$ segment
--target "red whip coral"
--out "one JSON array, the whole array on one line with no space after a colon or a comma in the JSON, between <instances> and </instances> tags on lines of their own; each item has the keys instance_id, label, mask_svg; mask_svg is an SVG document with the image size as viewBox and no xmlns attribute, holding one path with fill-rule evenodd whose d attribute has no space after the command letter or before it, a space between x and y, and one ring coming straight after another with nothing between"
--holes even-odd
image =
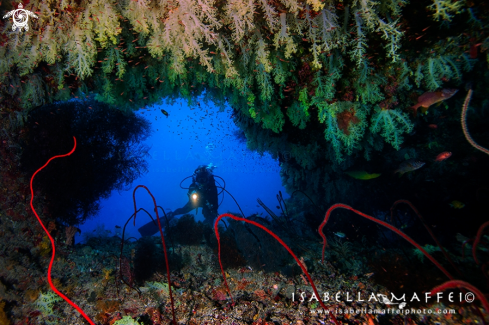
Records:
<instances>
[{"instance_id":1,"label":"red whip coral","mask_svg":"<svg viewBox=\"0 0 489 325\"><path fill-rule=\"evenodd\" d=\"M52 249L52 254L50 262L48 269L48 274L47 278L50 286L55 293L62 298L77 310L91 325L96 325L83 311L83 310L74 303L67 297L63 294L54 286L51 275L52 268L55 256L55 245L54 240L38 215L34 208L33 203L34 196L33 185L33 181L38 172L45 168L52 160L56 158L65 157L71 155L75 151L76 147L76 139L77 138L73 137L74 141L74 145L72 150L69 153L61 155L57 155L51 158L41 167L32 175L30 182L31 197L30 204L31 208L37 219L40 224L48 237L51 243Z\"/></svg>"},{"instance_id":2,"label":"red whip coral","mask_svg":"<svg viewBox=\"0 0 489 325\"><path fill-rule=\"evenodd\" d=\"M488 225L489 227L489 221L487 222L486 222L480 226L476 236L475 240L473 244L472 251L473 257L477 264L481 264L480 263L477 257L476 250L477 252L477 247L481 239L484 230Z\"/></svg>"},{"instance_id":3,"label":"red whip coral","mask_svg":"<svg viewBox=\"0 0 489 325\"><path fill-rule=\"evenodd\" d=\"M218 230L218 224L221 219L227 217L231 218L238 221L242 221L256 226L260 228L265 231L273 237L290 253L304 273L309 281L314 292L319 302L323 309L329 310L320 298L320 296L312 279L308 272L304 266L298 258L292 251L285 242L284 242L274 233L262 225L258 223L251 220L235 216L229 213L225 213L218 216L214 223L214 228L218 244L218 256L219 262L223 277L224 283L231 298L233 304L234 306L234 301L232 296L227 282L225 273L222 265L221 258L221 251L220 238ZM330 315L335 324L338 324L337 320L331 312Z\"/></svg>"},{"instance_id":4,"label":"red whip coral","mask_svg":"<svg viewBox=\"0 0 489 325\"><path fill-rule=\"evenodd\" d=\"M327 241L326 237L323 232L323 228L329 220L330 217L333 210L337 208L341 208L350 210L361 216L377 223L393 231L413 245L418 249L432 262L451 280L454 280L453 276L437 261L421 246L418 244L411 238L393 226L385 222L363 213L345 204L337 203L330 207L327 211L325 217L318 230L320 235L323 239L322 259L322 263L324 263L324 255L325 249L327 245Z\"/></svg>"},{"instance_id":5,"label":"red whip coral","mask_svg":"<svg viewBox=\"0 0 489 325\"><path fill-rule=\"evenodd\" d=\"M395 201L390 210L391 214L391 223L393 223L393 213L396 206L401 203L405 203L406 204L412 209L423 224L426 229L439 248L440 250L448 261L449 261L452 266L458 273L461 277L462 274L448 254L442 246L434 234L429 226L425 221L424 219L418 211L413 205L410 201L402 199Z\"/></svg>"},{"instance_id":6,"label":"red whip coral","mask_svg":"<svg viewBox=\"0 0 489 325\"><path fill-rule=\"evenodd\" d=\"M170 273L166 246L162 229L158 212L156 201L154 197L147 187L143 185L137 185L133 192L134 214L134 225L135 225L137 213L138 211L136 205L135 193L138 188L144 188L152 198L154 205L154 209L156 214L156 218L162 242L166 265L169 293L171 302L173 321L174 324L177 324L175 316L174 302L172 294Z\"/></svg>"},{"instance_id":7,"label":"red whip coral","mask_svg":"<svg viewBox=\"0 0 489 325\"><path fill-rule=\"evenodd\" d=\"M452 280L444 283L438 286L431 290L431 294L434 295L438 292L443 291L447 289L454 288L464 288L469 290L474 293L480 299L483 306L486 310L486 312L489 312L489 303L485 296L482 292L472 285L464 281L458 280Z\"/></svg>"},{"instance_id":8,"label":"red whip coral","mask_svg":"<svg viewBox=\"0 0 489 325\"><path fill-rule=\"evenodd\" d=\"M323 232L323 229L330 217L333 210L340 208L347 209L354 212L359 215L377 223L395 232L417 248L419 250L444 273L450 280L432 290L431 294L450 288L465 288L475 293L482 303L487 312L489 312L489 303L485 297L477 288L466 282L454 279L452 275L425 250L411 238L393 226L385 222L363 213L345 204L337 203L330 207L327 211L325 217L318 230L323 239L322 262L324 262L324 253L327 242L326 238ZM410 205L419 216L420 216L416 209L408 201L400 200L395 202L394 206L398 203L406 203ZM489 225L489 222L484 223L478 231L478 238L486 226ZM474 247L477 245L474 242ZM482 315L479 316L484 319ZM476 309L478 313L478 309Z\"/></svg>"}]
</instances>

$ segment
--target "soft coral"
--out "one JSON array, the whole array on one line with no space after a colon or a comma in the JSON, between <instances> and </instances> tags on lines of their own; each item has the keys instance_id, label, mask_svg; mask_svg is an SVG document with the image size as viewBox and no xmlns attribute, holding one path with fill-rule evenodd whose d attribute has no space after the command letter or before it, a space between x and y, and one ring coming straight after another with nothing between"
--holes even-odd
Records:
<instances>
[{"instance_id":1,"label":"soft coral","mask_svg":"<svg viewBox=\"0 0 489 325\"><path fill-rule=\"evenodd\" d=\"M354 108L351 108L351 109L343 111L337 115L338 128L343 131L344 135L350 135L350 133L349 128L350 124L358 124L361 120L356 116L356 112Z\"/></svg>"}]
</instances>

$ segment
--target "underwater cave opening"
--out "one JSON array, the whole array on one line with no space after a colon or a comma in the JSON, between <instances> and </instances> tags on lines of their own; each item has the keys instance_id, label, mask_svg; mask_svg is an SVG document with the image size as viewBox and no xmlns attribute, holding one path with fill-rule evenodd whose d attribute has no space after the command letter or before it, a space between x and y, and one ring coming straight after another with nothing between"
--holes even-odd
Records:
<instances>
[{"instance_id":1,"label":"underwater cave opening","mask_svg":"<svg viewBox=\"0 0 489 325\"><path fill-rule=\"evenodd\" d=\"M189 106L185 100L179 99L172 104L161 104L141 109L135 113L151 122L152 133L143 144L150 148L146 159L148 163L147 172L122 191L112 191L110 198L100 200L101 208L97 215L79 226L81 233L76 235L75 242L79 243L92 236L120 236L122 226L133 211L132 200L132 189L140 184L144 184L153 192L159 205L169 212L185 205L188 201L187 190L180 188L180 181L191 175L198 166L211 164L215 165L214 175L222 177L225 181L225 188L234 196L244 213L248 216L255 213L262 214L266 218L267 212L255 201L259 198L276 213L281 212L277 207L276 195L280 191L288 198L286 191L281 182L279 162L268 154L262 156L258 153L250 151L241 137L237 136L242 133L234 123L232 117L233 110L228 106L222 111L212 103L200 103L196 106ZM219 196L219 213L229 212L240 213L238 206L224 190ZM125 238L133 237L139 238L138 228L148 222L150 218L138 218L135 226L127 227ZM150 198L142 195L138 199L138 205L151 210ZM190 212L199 221L204 220L201 208ZM181 186L188 188L192 179L186 179ZM218 187L224 185L221 179L216 178Z\"/></svg>"}]
</instances>

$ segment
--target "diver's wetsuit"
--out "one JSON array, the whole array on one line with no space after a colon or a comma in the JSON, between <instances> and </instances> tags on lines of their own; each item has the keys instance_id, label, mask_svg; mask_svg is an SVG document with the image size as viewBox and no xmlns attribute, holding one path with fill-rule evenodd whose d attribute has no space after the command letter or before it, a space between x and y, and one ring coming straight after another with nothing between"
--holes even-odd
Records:
<instances>
[{"instance_id":1,"label":"diver's wetsuit","mask_svg":"<svg viewBox=\"0 0 489 325\"><path fill-rule=\"evenodd\" d=\"M173 216L188 213L192 210L200 207L202 208L202 212L205 218L205 223L212 225L212 223L217 216L218 198L217 188L215 184L215 180L210 169L205 166L199 166L195 171L192 177L193 182L190 186L187 194L190 200L182 207L177 209L169 214L169 215ZM138 229L138 230L142 236L151 236L158 232L158 226L152 221ZM196 194L196 199L192 198L194 194ZM163 222L162 217L159 222Z\"/></svg>"}]
</instances>

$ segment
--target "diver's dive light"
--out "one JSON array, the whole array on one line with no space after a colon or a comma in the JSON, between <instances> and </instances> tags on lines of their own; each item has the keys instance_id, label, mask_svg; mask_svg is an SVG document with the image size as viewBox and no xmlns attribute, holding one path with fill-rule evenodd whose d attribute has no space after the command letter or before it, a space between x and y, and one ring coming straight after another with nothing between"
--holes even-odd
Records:
<instances>
[{"instance_id":1,"label":"diver's dive light","mask_svg":"<svg viewBox=\"0 0 489 325\"><path fill-rule=\"evenodd\" d=\"M198 196L196 191L195 190L191 192L191 197L195 202L198 198Z\"/></svg>"}]
</instances>

